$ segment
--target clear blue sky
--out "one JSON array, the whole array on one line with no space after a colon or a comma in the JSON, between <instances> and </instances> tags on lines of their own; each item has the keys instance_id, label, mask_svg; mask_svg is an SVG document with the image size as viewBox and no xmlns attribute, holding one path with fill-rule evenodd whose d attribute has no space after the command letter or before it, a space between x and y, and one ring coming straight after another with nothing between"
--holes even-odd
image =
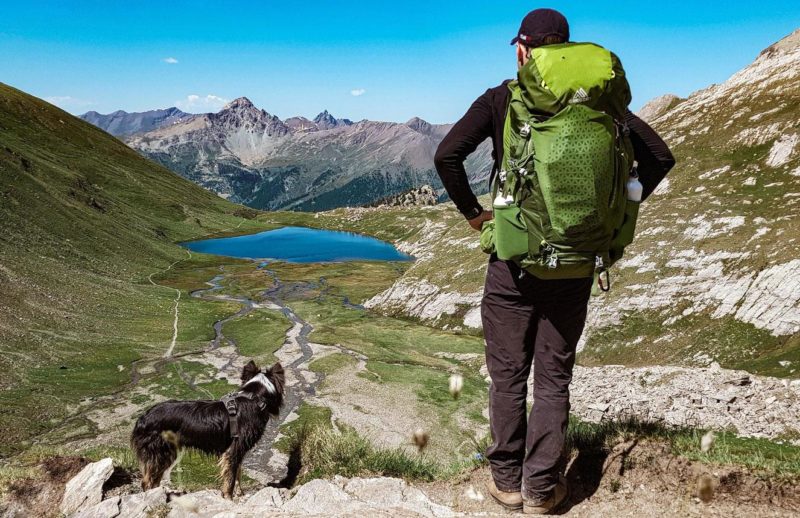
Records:
<instances>
[{"instance_id":1,"label":"clear blue sky","mask_svg":"<svg viewBox=\"0 0 800 518\"><path fill-rule=\"evenodd\" d=\"M800 0L724 1L574 1L526 2L406 0L400 1L202 1L0 1L0 81L47 99L74 113L147 110L178 104L190 112L215 111L223 100L246 95L258 106L283 118L294 115L312 116L326 108L340 118L404 121L416 115L432 122L454 122L480 93L515 74L515 56L509 43L526 11L538 7L555 7L570 19L573 41L595 41L615 51L622 59L634 91L634 109L652 97L669 92L684 95L715 82L720 82L753 60L762 49L800 26Z\"/></svg>"}]
</instances>

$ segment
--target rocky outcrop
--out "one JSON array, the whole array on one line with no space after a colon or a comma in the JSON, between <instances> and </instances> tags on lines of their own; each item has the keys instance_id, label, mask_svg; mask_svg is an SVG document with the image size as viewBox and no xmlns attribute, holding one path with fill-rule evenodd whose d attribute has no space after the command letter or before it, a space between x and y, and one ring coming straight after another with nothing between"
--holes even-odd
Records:
<instances>
[{"instance_id":1,"label":"rocky outcrop","mask_svg":"<svg viewBox=\"0 0 800 518\"><path fill-rule=\"evenodd\" d=\"M637 112L637 116L647 122L652 121L672 108L683 99L673 94L667 94L655 98L649 101Z\"/></svg>"},{"instance_id":2,"label":"rocky outcrop","mask_svg":"<svg viewBox=\"0 0 800 518\"><path fill-rule=\"evenodd\" d=\"M779 167L789 162L794 155L797 147L800 142L800 134L796 133L782 135L778 140L777 138L770 150L769 155L766 160L766 165L773 167Z\"/></svg>"},{"instance_id":3,"label":"rocky outcrop","mask_svg":"<svg viewBox=\"0 0 800 518\"><path fill-rule=\"evenodd\" d=\"M400 311L411 317L429 321L434 321L445 315L452 315L463 308L474 308L480 303L481 293L464 294L454 291L443 291L437 286L423 280L412 282L403 282L399 281L390 288L365 302L365 307L370 308L388 307L395 311Z\"/></svg>"},{"instance_id":4,"label":"rocky outcrop","mask_svg":"<svg viewBox=\"0 0 800 518\"><path fill-rule=\"evenodd\" d=\"M71 518L113 518L117 517L134 518L148 518L157 507L167 505L167 493L164 487L155 488L146 492L132 494L116 495L103 499L103 486L110 478L114 470L113 459L107 458L88 465L80 472L67 482L60 507L61 514Z\"/></svg>"},{"instance_id":5,"label":"rocky outcrop","mask_svg":"<svg viewBox=\"0 0 800 518\"><path fill-rule=\"evenodd\" d=\"M424 185L420 187L411 189L402 193L384 198L368 205L371 207L394 207L398 206L403 207L428 206L435 205L438 200L437 194L433 187L429 185Z\"/></svg>"},{"instance_id":6,"label":"rocky outcrop","mask_svg":"<svg viewBox=\"0 0 800 518\"><path fill-rule=\"evenodd\" d=\"M145 492L111 497L105 500L94 502L98 494L86 486L86 492L79 491L77 486L73 487L74 492L84 503L80 510L61 510L71 518L146 518L156 511L163 512L170 518L218 518L234 516L243 518L269 516L301 517L312 516L340 517L361 516L423 518L444 518L461 515L448 507L435 503L421 490L399 479L382 477L349 479L337 477L331 481L316 479L291 490L267 487L233 501L222 498L218 490L206 490L180 495L170 494L162 487ZM111 466L111 459L103 459L102 466Z\"/></svg>"},{"instance_id":7,"label":"rocky outcrop","mask_svg":"<svg viewBox=\"0 0 800 518\"><path fill-rule=\"evenodd\" d=\"M113 496L93 506L88 507L84 507L79 511L71 516L70 518L114 518L120 516L120 506L121 496Z\"/></svg>"},{"instance_id":8,"label":"rocky outcrop","mask_svg":"<svg viewBox=\"0 0 800 518\"><path fill-rule=\"evenodd\" d=\"M164 487L158 487L146 492L112 496L93 506L84 506L76 513L69 518L149 518L155 510L167 504L167 493Z\"/></svg>"},{"instance_id":9,"label":"rocky outcrop","mask_svg":"<svg viewBox=\"0 0 800 518\"><path fill-rule=\"evenodd\" d=\"M103 485L110 477L114 469L112 459L107 458L100 461L87 465L74 477L67 483L65 489L59 509L61 513L68 516L85 507L91 507L100 503L103 495L102 490Z\"/></svg>"},{"instance_id":10,"label":"rocky outcrop","mask_svg":"<svg viewBox=\"0 0 800 518\"><path fill-rule=\"evenodd\" d=\"M796 410L800 400L800 380L791 381L751 375L746 372L722 369L716 364L708 368L651 367L627 368L620 366L576 367L571 388L572 412L586 420L597 422L602 420L634 417L647 421L661 422L674 426L719 430L733 430L740 436L779 439L795 438L800 429L800 419Z\"/></svg>"},{"instance_id":11,"label":"rocky outcrop","mask_svg":"<svg viewBox=\"0 0 800 518\"><path fill-rule=\"evenodd\" d=\"M318 479L310 481L291 492L270 488L266 488L237 502L222 499L216 491L205 491L184 495L169 504L171 509L167 516L171 518L206 518L228 516L246 517L275 516L297 517L310 516L346 517L353 516L398 517L422 517L443 518L460 515L447 507L434 503L420 490L399 479L389 478L358 478L348 479L337 477L331 481Z\"/></svg>"}]
</instances>

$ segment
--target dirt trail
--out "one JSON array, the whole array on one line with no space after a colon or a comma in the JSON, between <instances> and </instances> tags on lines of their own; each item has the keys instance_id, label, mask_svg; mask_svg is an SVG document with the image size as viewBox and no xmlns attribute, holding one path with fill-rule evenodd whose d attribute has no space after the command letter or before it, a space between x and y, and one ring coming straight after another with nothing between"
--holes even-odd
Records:
<instances>
[{"instance_id":1,"label":"dirt trail","mask_svg":"<svg viewBox=\"0 0 800 518\"><path fill-rule=\"evenodd\" d=\"M154 286L174 290L176 293L176 297L174 303L174 308L173 333L170 344L163 357L168 358L172 356L177 341L179 318L179 304L181 297L181 290L156 283L152 278L154 275L166 273L179 263L192 257L191 252L187 249L186 251L189 257L172 262L166 269L159 272L153 272L148 277L148 281Z\"/></svg>"}]
</instances>

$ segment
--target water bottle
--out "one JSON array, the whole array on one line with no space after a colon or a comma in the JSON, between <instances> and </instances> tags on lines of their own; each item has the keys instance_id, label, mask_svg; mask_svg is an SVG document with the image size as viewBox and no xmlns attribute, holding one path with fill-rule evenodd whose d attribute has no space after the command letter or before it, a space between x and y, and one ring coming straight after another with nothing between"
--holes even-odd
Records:
<instances>
[{"instance_id":1,"label":"water bottle","mask_svg":"<svg viewBox=\"0 0 800 518\"><path fill-rule=\"evenodd\" d=\"M634 202L641 202L643 191L643 185L639 182L638 167L638 163L634 162L629 178L626 184L627 200Z\"/></svg>"},{"instance_id":2,"label":"water bottle","mask_svg":"<svg viewBox=\"0 0 800 518\"><path fill-rule=\"evenodd\" d=\"M618 260L622 255L624 248L633 241L637 219L643 192L643 185L640 183L638 173L638 163L634 162L626 187L627 200L625 204L625 212L623 221L621 226L615 237L613 238L609 252L612 262Z\"/></svg>"}]
</instances>

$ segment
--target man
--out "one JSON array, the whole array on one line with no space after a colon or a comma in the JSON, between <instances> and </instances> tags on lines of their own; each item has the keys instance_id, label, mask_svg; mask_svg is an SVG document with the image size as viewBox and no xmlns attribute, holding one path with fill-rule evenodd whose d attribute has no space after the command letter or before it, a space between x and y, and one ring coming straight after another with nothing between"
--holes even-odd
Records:
<instances>
[{"instance_id":1,"label":"man","mask_svg":"<svg viewBox=\"0 0 800 518\"><path fill-rule=\"evenodd\" d=\"M487 453L493 477L488 490L498 503L510 509L524 508L525 513L542 514L552 512L569 498L566 482L559 472L559 461L564 444L569 412L569 390L577 343L583 331L593 278L543 280L522 269L515 261L501 260L494 253L489 260L482 306L482 317L486 346L486 362L492 382L489 401L490 425L493 442ZM492 138L496 172L503 161L503 129L509 101L509 90L507 81L481 95L440 144L435 157L436 168L449 195L472 228L480 230L485 222L492 220L492 211L483 209L470 188L464 166L465 159L487 138ZM667 146L647 124L628 111L625 118L644 190L643 196L647 197L673 166L674 160ZM563 15L551 9L538 9L526 15L513 41L520 70L531 58L532 48L568 42L569 26ZM534 402L530 417L526 419L527 383L533 361Z\"/></svg>"}]
</instances>

